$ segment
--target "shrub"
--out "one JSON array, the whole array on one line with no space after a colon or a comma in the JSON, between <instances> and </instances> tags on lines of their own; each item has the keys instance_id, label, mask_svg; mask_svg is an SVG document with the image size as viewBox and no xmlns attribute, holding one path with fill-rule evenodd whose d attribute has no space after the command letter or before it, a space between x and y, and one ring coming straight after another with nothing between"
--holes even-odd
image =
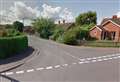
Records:
<instances>
[{"instance_id":1,"label":"shrub","mask_svg":"<svg viewBox=\"0 0 120 82\"><path fill-rule=\"evenodd\" d=\"M45 18L40 18L36 19L33 23L34 28L35 28L40 35L41 38L49 39L49 38L53 33L53 32L55 25L53 20Z\"/></svg>"},{"instance_id":2,"label":"shrub","mask_svg":"<svg viewBox=\"0 0 120 82\"><path fill-rule=\"evenodd\" d=\"M63 35L64 31L64 29L60 27L56 27L54 31L52 36L50 37L51 39L56 41L59 37Z\"/></svg>"},{"instance_id":3,"label":"shrub","mask_svg":"<svg viewBox=\"0 0 120 82\"><path fill-rule=\"evenodd\" d=\"M16 21L13 23L13 26L17 31L22 32L23 32L24 24L22 22Z\"/></svg>"},{"instance_id":4,"label":"shrub","mask_svg":"<svg viewBox=\"0 0 120 82\"><path fill-rule=\"evenodd\" d=\"M65 32L62 37L59 38L60 42L67 44L73 45L77 44L77 36L80 31L80 28L79 27L75 27Z\"/></svg>"},{"instance_id":5,"label":"shrub","mask_svg":"<svg viewBox=\"0 0 120 82\"><path fill-rule=\"evenodd\" d=\"M24 50L28 47L28 41L27 36L23 35L19 35L21 36L7 37L0 37L0 60L2 58L6 58L14 55L15 54L20 52Z\"/></svg>"}]
</instances>

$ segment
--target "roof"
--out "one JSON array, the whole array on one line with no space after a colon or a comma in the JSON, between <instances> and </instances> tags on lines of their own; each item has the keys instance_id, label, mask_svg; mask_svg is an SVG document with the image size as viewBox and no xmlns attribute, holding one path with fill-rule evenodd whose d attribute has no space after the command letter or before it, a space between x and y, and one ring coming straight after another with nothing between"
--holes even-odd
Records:
<instances>
[{"instance_id":1,"label":"roof","mask_svg":"<svg viewBox=\"0 0 120 82\"><path fill-rule=\"evenodd\" d=\"M113 18L115 19L111 18L104 18L102 22L101 21L101 25L110 20L111 21L119 25L120 25L120 18Z\"/></svg>"},{"instance_id":2,"label":"roof","mask_svg":"<svg viewBox=\"0 0 120 82\"><path fill-rule=\"evenodd\" d=\"M97 27L104 31L105 29L101 26L103 25L97 25Z\"/></svg>"},{"instance_id":3,"label":"roof","mask_svg":"<svg viewBox=\"0 0 120 82\"><path fill-rule=\"evenodd\" d=\"M57 24L57 26L63 28L64 30L68 30L69 29L73 26L74 26L74 23L67 23L63 24Z\"/></svg>"}]
</instances>

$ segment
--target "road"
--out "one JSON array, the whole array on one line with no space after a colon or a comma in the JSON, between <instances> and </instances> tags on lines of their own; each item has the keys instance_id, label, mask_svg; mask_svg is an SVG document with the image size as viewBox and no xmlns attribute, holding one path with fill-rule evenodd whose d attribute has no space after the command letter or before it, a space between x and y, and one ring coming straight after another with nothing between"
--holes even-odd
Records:
<instances>
[{"instance_id":1,"label":"road","mask_svg":"<svg viewBox=\"0 0 120 82\"><path fill-rule=\"evenodd\" d=\"M36 50L35 56L29 60L23 65L19 67L6 72L5 75L6 76L10 78L15 80L15 82L120 82L120 75L119 77L120 71L120 58L119 49L117 48L98 48L82 47L70 46L57 43L56 43L52 41L44 40L33 36L29 36L29 42L30 46L34 47ZM7 82L7 79L6 81L3 77L2 82Z\"/></svg>"}]
</instances>

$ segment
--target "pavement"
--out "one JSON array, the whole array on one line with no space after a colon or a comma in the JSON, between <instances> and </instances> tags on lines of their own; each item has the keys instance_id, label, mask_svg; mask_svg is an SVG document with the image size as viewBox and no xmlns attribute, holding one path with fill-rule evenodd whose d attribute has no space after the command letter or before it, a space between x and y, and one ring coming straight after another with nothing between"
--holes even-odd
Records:
<instances>
[{"instance_id":1,"label":"pavement","mask_svg":"<svg viewBox=\"0 0 120 82\"><path fill-rule=\"evenodd\" d=\"M119 70L120 64L120 59L119 48L100 48L82 47L70 46L57 43L52 41L44 40L34 36L29 36L29 42L30 46L31 46L38 50L38 51L35 56L28 60L22 65L14 69L1 73L2 74L1 81L2 82L10 82L8 81L17 82L120 82L120 78L119 73L120 75L120 68Z\"/></svg>"}]
</instances>

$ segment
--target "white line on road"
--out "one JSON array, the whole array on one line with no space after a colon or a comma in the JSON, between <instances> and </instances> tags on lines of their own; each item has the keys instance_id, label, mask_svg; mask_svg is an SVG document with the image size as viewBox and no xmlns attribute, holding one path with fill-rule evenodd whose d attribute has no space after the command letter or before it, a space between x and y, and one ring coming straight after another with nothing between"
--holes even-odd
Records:
<instances>
[{"instance_id":1,"label":"white line on road","mask_svg":"<svg viewBox=\"0 0 120 82\"><path fill-rule=\"evenodd\" d=\"M63 64L63 66L68 66L68 64Z\"/></svg>"},{"instance_id":2,"label":"white line on road","mask_svg":"<svg viewBox=\"0 0 120 82\"><path fill-rule=\"evenodd\" d=\"M40 68L36 68L36 70L41 70L46 69L42 67Z\"/></svg>"},{"instance_id":3,"label":"white line on road","mask_svg":"<svg viewBox=\"0 0 120 82\"><path fill-rule=\"evenodd\" d=\"M91 58L79 59L82 60L82 61L71 63L75 65L76 64L80 64L91 63L103 61L114 59L116 59L120 58L120 55L115 55L117 56L113 55L115 56L111 55L113 56L109 55L109 57L107 56L93 57ZM33 71L37 70L35 71L47 69L48 70L56 68L63 67L61 66L66 67L70 65L68 64L61 64L63 65L50 66L43 68L44 67L39 68L26 70L26 72L35 72ZM14 74L14 72L5 72L6 73L0 73L3 75L10 75ZM23 70L19 71L16 71L15 73L17 74L21 74L25 73L25 71ZM111 57L110 58L110 56L111 56Z\"/></svg>"},{"instance_id":4,"label":"white line on road","mask_svg":"<svg viewBox=\"0 0 120 82\"><path fill-rule=\"evenodd\" d=\"M31 69L27 70L27 72L33 72L34 70L35 69Z\"/></svg>"},{"instance_id":5,"label":"white line on road","mask_svg":"<svg viewBox=\"0 0 120 82\"><path fill-rule=\"evenodd\" d=\"M6 72L5 75L11 75L15 73L12 72Z\"/></svg>"},{"instance_id":6,"label":"white line on road","mask_svg":"<svg viewBox=\"0 0 120 82\"><path fill-rule=\"evenodd\" d=\"M25 72L24 71L17 71L16 74L20 74Z\"/></svg>"},{"instance_id":7,"label":"white line on road","mask_svg":"<svg viewBox=\"0 0 120 82\"><path fill-rule=\"evenodd\" d=\"M51 66L47 67L45 68L47 69L53 69L53 67Z\"/></svg>"},{"instance_id":8,"label":"white line on road","mask_svg":"<svg viewBox=\"0 0 120 82\"><path fill-rule=\"evenodd\" d=\"M61 65L58 65L54 66L54 68L59 68L60 66Z\"/></svg>"}]
</instances>

